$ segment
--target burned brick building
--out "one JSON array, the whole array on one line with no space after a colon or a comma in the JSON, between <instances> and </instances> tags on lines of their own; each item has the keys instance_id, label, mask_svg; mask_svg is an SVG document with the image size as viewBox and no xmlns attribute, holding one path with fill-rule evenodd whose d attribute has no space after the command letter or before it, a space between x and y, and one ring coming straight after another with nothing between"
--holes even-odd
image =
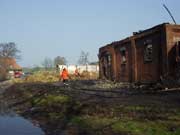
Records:
<instances>
[{"instance_id":1,"label":"burned brick building","mask_svg":"<svg viewBox=\"0 0 180 135\"><path fill-rule=\"evenodd\" d=\"M99 51L99 62L100 78L103 79L103 78L122 82L154 82L158 81L162 78L167 76L174 77L177 75L177 71L179 66L180 56L180 25L175 25L164 23L143 31L137 33L133 33L133 36L127 38L123 40L117 41L100 48Z\"/></svg>"}]
</instances>

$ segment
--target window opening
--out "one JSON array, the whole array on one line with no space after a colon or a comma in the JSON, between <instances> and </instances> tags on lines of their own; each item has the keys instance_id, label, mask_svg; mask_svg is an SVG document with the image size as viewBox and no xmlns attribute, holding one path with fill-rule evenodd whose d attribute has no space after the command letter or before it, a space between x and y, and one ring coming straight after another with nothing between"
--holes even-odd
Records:
<instances>
[{"instance_id":1,"label":"window opening","mask_svg":"<svg viewBox=\"0 0 180 135\"><path fill-rule=\"evenodd\" d=\"M127 48L123 47L121 49L120 47L121 60L121 64L126 64L127 60L126 55L126 49Z\"/></svg>"},{"instance_id":2,"label":"window opening","mask_svg":"<svg viewBox=\"0 0 180 135\"><path fill-rule=\"evenodd\" d=\"M144 54L144 62L152 62L153 58L153 54L152 41L151 40L147 40L144 44L145 45Z\"/></svg>"}]
</instances>

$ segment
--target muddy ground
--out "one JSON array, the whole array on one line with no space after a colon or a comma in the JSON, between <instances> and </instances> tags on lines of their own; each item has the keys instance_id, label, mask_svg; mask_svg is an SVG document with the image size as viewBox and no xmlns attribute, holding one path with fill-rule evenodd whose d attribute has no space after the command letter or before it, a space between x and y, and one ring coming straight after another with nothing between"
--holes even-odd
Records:
<instances>
[{"instance_id":1,"label":"muddy ground","mask_svg":"<svg viewBox=\"0 0 180 135\"><path fill-rule=\"evenodd\" d=\"M50 83L17 83L6 89L2 96L4 100L8 101L9 107L14 109L17 113L30 120L35 124L41 127L46 135L119 135L180 135L180 92L179 88L167 89L158 86L139 86L135 87L129 84L119 84L110 82L93 80L82 80L80 81L71 81L68 86L64 85L60 82Z\"/></svg>"}]
</instances>

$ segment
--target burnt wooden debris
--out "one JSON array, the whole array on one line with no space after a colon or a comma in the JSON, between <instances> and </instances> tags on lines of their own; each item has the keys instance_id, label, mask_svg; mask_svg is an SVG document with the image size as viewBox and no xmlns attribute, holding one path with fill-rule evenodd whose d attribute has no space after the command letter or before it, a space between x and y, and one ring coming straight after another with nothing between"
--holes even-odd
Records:
<instances>
[{"instance_id":1,"label":"burnt wooden debris","mask_svg":"<svg viewBox=\"0 0 180 135\"><path fill-rule=\"evenodd\" d=\"M163 79L168 77L176 80L179 76L180 58L180 25L175 25L167 23L162 24L158 25L144 31L134 32L133 35L125 39L118 41L112 43L102 47L99 50L99 54L100 78L122 82L157 82Z\"/></svg>"}]
</instances>

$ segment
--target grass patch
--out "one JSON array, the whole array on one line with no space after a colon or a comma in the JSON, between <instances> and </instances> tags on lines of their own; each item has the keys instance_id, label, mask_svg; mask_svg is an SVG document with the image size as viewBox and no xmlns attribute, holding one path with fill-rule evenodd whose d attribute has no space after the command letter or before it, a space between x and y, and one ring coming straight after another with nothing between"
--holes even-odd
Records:
<instances>
[{"instance_id":1,"label":"grass patch","mask_svg":"<svg viewBox=\"0 0 180 135\"><path fill-rule=\"evenodd\" d=\"M120 133L125 132L129 133L133 135L179 135L180 133L180 127L178 127L174 125L172 126L176 127L172 130L170 129L172 128L169 124L169 123L158 121L147 121L141 122L143 121L136 121L128 120L126 121L120 121L113 125L112 126L113 131L117 133Z\"/></svg>"},{"instance_id":2,"label":"grass patch","mask_svg":"<svg viewBox=\"0 0 180 135\"><path fill-rule=\"evenodd\" d=\"M57 73L54 71L40 71L33 73L34 74L28 76L24 78L16 79L12 80L16 83L21 83L30 82L28 83L32 82L30 83L35 82L41 82L46 83L51 82L55 82L59 81L59 73Z\"/></svg>"},{"instance_id":3,"label":"grass patch","mask_svg":"<svg viewBox=\"0 0 180 135\"><path fill-rule=\"evenodd\" d=\"M116 119L102 117L88 116L74 116L71 120L70 122L75 125L79 127L84 130L88 131L92 131L95 134L100 132L98 131L103 131L103 129L109 127L115 122L116 122Z\"/></svg>"},{"instance_id":4,"label":"grass patch","mask_svg":"<svg viewBox=\"0 0 180 135\"><path fill-rule=\"evenodd\" d=\"M56 95L58 96L54 95L48 95L42 98L37 98L32 101L33 106L46 106L47 107L57 105L65 104L70 102L70 97L63 95Z\"/></svg>"}]
</instances>

